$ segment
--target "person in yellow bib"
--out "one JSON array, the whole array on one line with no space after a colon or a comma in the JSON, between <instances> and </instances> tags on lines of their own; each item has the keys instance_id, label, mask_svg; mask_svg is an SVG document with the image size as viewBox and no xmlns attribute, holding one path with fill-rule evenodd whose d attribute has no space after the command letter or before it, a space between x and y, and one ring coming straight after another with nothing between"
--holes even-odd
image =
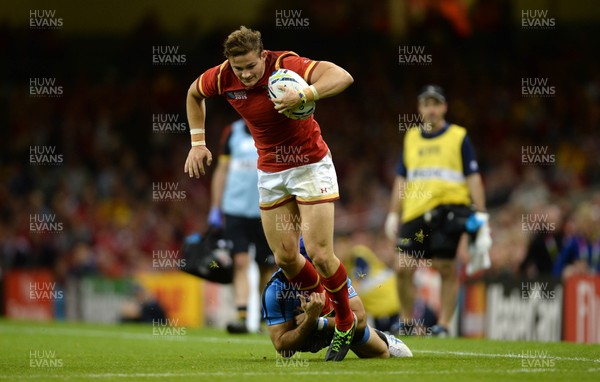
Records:
<instances>
[{"instance_id":1,"label":"person in yellow bib","mask_svg":"<svg viewBox=\"0 0 600 382\"><path fill-rule=\"evenodd\" d=\"M392 194L389 212L385 224L386 235L397 242L399 253L398 285L401 307L402 324L409 326L419 322L413 319L413 310L415 291L413 276L417 266L431 266L439 272L441 277L441 303L438 322L429 332L434 335L448 335L448 327L456 305L458 286L457 266L455 258L461 236L466 232L471 233L470 253L486 257L491 243L489 236L488 216L485 210L485 194L473 146L465 128L445 121L445 117L448 107L443 89L435 85L427 85L418 96L419 124L407 130L404 139L403 152L397 168L397 175ZM488 261L483 260L483 265L478 262L479 268L485 268Z\"/></svg>"},{"instance_id":2,"label":"person in yellow bib","mask_svg":"<svg viewBox=\"0 0 600 382\"><path fill-rule=\"evenodd\" d=\"M349 253L343 255L343 261L349 273L353 275L355 289L360 295L367 315L373 320L373 324L375 328L384 332L399 333L399 317L400 305L397 290L397 280L394 270L386 266L368 246L361 244L351 246Z\"/></svg>"}]
</instances>

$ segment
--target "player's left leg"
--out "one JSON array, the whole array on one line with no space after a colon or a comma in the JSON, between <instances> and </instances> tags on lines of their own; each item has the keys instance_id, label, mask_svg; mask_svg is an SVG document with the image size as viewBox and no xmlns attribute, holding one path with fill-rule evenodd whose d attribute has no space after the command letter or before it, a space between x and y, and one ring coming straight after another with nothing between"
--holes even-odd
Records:
<instances>
[{"instance_id":1,"label":"player's left leg","mask_svg":"<svg viewBox=\"0 0 600 382\"><path fill-rule=\"evenodd\" d=\"M334 336L326 356L325 360L342 361L349 350L356 326L356 318L349 306L346 269L334 253L333 247L334 219L334 208L333 201L339 199L339 189L334 165L330 152L318 162L298 167L288 186L291 194L295 195L302 223L301 227L305 248L321 277L321 283L327 292L329 300L334 301L335 317L335 331Z\"/></svg>"},{"instance_id":2,"label":"player's left leg","mask_svg":"<svg viewBox=\"0 0 600 382\"><path fill-rule=\"evenodd\" d=\"M433 232L431 240L431 251L433 255L432 265L439 273L441 277L441 302L440 311L437 325L432 328L432 335L437 336L447 336L450 323L456 307L459 284L456 259L458 247L461 241L463 225L454 221L461 221L458 217L469 214L469 207L459 206L447 206L444 213L450 215L451 211L455 219L445 219L443 225Z\"/></svg>"},{"instance_id":3,"label":"player's left leg","mask_svg":"<svg viewBox=\"0 0 600 382\"><path fill-rule=\"evenodd\" d=\"M346 269L334 253L333 246L333 234L334 206L332 202L313 204L298 204L302 221L302 233L306 250L317 270L322 277L321 282L325 289L328 297L334 304L336 327L334 338L326 355L326 360L342 361L349 349L356 325L355 316L350 308L348 296L347 277Z\"/></svg>"},{"instance_id":4,"label":"player's left leg","mask_svg":"<svg viewBox=\"0 0 600 382\"><path fill-rule=\"evenodd\" d=\"M252 235L251 240L255 248L255 261L259 269L260 276L259 279L259 290L262 294L262 291L274 273L277 269L274 256L268 245L260 219L252 219L250 222Z\"/></svg>"},{"instance_id":5,"label":"player's left leg","mask_svg":"<svg viewBox=\"0 0 600 382\"><path fill-rule=\"evenodd\" d=\"M232 245L231 251L233 259L233 283L234 299L237 312L237 320L227 324L226 328L229 333L248 333L246 322L249 291L248 271L249 263L248 247L250 242L247 227L246 218L235 215L226 214L225 219L224 236Z\"/></svg>"},{"instance_id":6,"label":"player's left leg","mask_svg":"<svg viewBox=\"0 0 600 382\"><path fill-rule=\"evenodd\" d=\"M437 324L440 330L446 330L446 333L433 333L436 334L447 335L447 329L449 326L457 302L458 286L459 286L455 259L438 258L434 258L432 266L440 272L441 280L441 301L440 312Z\"/></svg>"},{"instance_id":7,"label":"player's left leg","mask_svg":"<svg viewBox=\"0 0 600 382\"><path fill-rule=\"evenodd\" d=\"M237 312L237 320L228 324L226 328L229 333L247 333L248 331L246 323L248 306L248 299L249 283L248 278L249 256L247 252L241 252L233 255L233 279L234 299Z\"/></svg>"},{"instance_id":8,"label":"player's left leg","mask_svg":"<svg viewBox=\"0 0 600 382\"><path fill-rule=\"evenodd\" d=\"M382 338L378 336L374 329L367 325L365 329L363 338L363 343L359 344L352 345L351 350L360 358L389 358L390 355L387 344ZM364 338L366 341L364 342Z\"/></svg>"},{"instance_id":9,"label":"player's left leg","mask_svg":"<svg viewBox=\"0 0 600 382\"><path fill-rule=\"evenodd\" d=\"M255 248L255 261L259 270L259 294L262 294L267 284L270 280L277 269L274 256L267 243L260 219L257 219L252 221L254 235L253 236L253 241ZM261 326L260 331L267 332L267 328L265 318L261 316Z\"/></svg>"}]
</instances>

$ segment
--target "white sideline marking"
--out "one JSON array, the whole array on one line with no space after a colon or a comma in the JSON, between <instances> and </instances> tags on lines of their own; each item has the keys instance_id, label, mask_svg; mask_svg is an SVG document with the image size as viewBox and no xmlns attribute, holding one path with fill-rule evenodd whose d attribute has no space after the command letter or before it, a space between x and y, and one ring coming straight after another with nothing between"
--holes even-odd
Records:
<instances>
[{"instance_id":1,"label":"white sideline marking","mask_svg":"<svg viewBox=\"0 0 600 382\"><path fill-rule=\"evenodd\" d=\"M0 374L0 379L4 380L27 379L85 379L156 378L175 377L173 378L236 376L258 376L309 375L414 375L419 374L442 375L463 373L464 374L479 374L484 373L491 374L546 373L569 372L558 368L534 368L496 369L466 369L413 371L409 370L378 371L374 370L364 371L347 371L341 370L329 371L291 370L287 366L280 371L266 372L199 372L176 373L102 373L53 375L53 373L33 374L20 376ZM157 336L150 334L119 331L88 329L82 329L31 327L22 328L16 327L0 327L0 332L17 333L24 335L76 336L146 340L164 340L187 341L210 343L231 343L270 344L270 340L266 338L229 338L186 336ZM508 353L502 354L455 351L427 350L411 350L415 353L462 356L467 357L514 358L537 358L539 357ZM549 356L545 358L561 361L588 362L600 363L600 359L577 357ZM600 368L592 367L582 372L596 373Z\"/></svg>"},{"instance_id":2,"label":"white sideline marking","mask_svg":"<svg viewBox=\"0 0 600 382\"><path fill-rule=\"evenodd\" d=\"M93 337L148 340L187 341L206 343L236 343L259 344L270 344L270 340L265 336L265 339L257 338L243 338L229 337L225 338L215 337L179 336L163 336L141 333L135 333L119 331L107 331L92 329L80 329L58 328L54 327L48 328L14 328L0 327L0 332L10 332L14 333L38 335L40 334L61 336L66 335ZM534 355L530 356L523 356L517 353L502 353L498 354L457 351L425 350L420 350L410 349L415 353L443 354L450 355L476 357L505 358L539 358ZM577 357L548 356L545 358L562 361L571 361L600 363L600 359ZM147 327L151 330L151 325Z\"/></svg>"},{"instance_id":3,"label":"white sideline marking","mask_svg":"<svg viewBox=\"0 0 600 382\"><path fill-rule=\"evenodd\" d=\"M514 358L535 359L539 359L535 355L529 356L524 356L520 354L516 353L497 354L489 353L462 352L460 351L447 351L425 350L411 350L415 353L447 354L462 356L479 357L504 358ZM600 363L600 359L596 359L580 357L571 357L551 356L549 355L543 358L562 361L592 362L595 363Z\"/></svg>"},{"instance_id":4,"label":"white sideline marking","mask_svg":"<svg viewBox=\"0 0 600 382\"><path fill-rule=\"evenodd\" d=\"M311 371L293 371L286 367L285 369L277 372L207 372L185 373L133 373L129 374L123 373L99 373L81 374L53 375L49 373L43 374L35 374L24 376L18 376L0 375L0 379L14 378L21 379L59 379L84 378L95 379L128 378L137 378L144 377L149 378L182 377L221 377L225 376L230 377L267 376L290 376L313 375L317 376L326 375L395 375L419 375L428 374L432 375L469 374L479 374L483 373L488 374L523 373L543 373L560 371L555 369L505 369L501 370L497 369L464 369L442 370L398 370L388 371L364 370L346 371L342 370L330 371L319 370Z\"/></svg>"},{"instance_id":5,"label":"white sideline marking","mask_svg":"<svg viewBox=\"0 0 600 382\"><path fill-rule=\"evenodd\" d=\"M259 344L267 344L271 341L267 338L263 340L256 338L237 338L233 337L229 338L185 336L168 336L154 335L150 333L136 333L121 331L118 328L117 331L107 331L92 329L80 329L58 328L54 327L48 328L8 328L0 327L0 332L5 332L34 335L44 335L59 336L70 335L84 337L117 338L122 339L129 339L150 340L155 341L159 340L176 341L184 341L217 343L236 343ZM148 325L149 332L152 332L152 326Z\"/></svg>"}]
</instances>

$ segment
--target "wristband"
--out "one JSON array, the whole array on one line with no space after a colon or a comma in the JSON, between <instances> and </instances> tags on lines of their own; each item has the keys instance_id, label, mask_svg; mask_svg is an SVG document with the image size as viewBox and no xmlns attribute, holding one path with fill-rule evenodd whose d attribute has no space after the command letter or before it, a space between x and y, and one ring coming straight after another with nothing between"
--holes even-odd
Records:
<instances>
[{"instance_id":1,"label":"wristband","mask_svg":"<svg viewBox=\"0 0 600 382\"><path fill-rule=\"evenodd\" d=\"M328 319L324 317L319 317L317 321L317 330L320 331L324 330L328 325Z\"/></svg>"},{"instance_id":2,"label":"wristband","mask_svg":"<svg viewBox=\"0 0 600 382\"><path fill-rule=\"evenodd\" d=\"M203 134L205 133L205 129L203 128L193 128L195 129L190 129L190 134L192 135L199 134Z\"/></svg>"},{"instance_id":3,"label":"wristband","mask_svg":"<svg viewBox=\"0 0 600 382\"><path fill-rule=\"evenodd\" d=\"M302 102L302 104L305 104L307 101L307 97L305 93L303 92L299 92L298 94L300 98L300 99Z\"/></svg>"},{"instance_id":4,"label":"wristband","mask_svg":"<svg viewBox=\"0 0 600 382\"><path fill-rule=\"evenodd\" d=\"M191 146L206 146L206 142L203 140L201 141L195 141L191 142Z\"/></svg>"},{"instance_id":5,"label":"wristband","mask_svg":"<svg viewBox=\"0 0 600 382\"><path fill-rule=\"evenodd\" d=\"M314 97L313 101L318 101L319 97L319 95L314 85L310 85L309 87L313 93L313 97Z\"/></svg>"}]
</instances>

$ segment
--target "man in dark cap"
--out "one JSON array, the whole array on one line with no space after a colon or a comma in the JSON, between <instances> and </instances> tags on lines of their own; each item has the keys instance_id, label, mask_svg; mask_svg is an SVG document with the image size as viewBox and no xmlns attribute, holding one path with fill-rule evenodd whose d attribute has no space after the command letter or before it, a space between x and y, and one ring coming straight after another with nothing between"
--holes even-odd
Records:
<instances>
[{"instance_id":1,"label":"man in dark cap","mask_svg":"<svg viewBox=\"0 0 600 382\"><path fill-rule=\"evenodd\" d=\"M441 277L441 305L437 325L423 334L448 335L448 327L456 306L458 282L455 258L461 237L465 232L471 233L469 251L472 257L469 270L474 270L489 267L488 252L491 242L485 209L485 194L474 150L465 128L445 121L445 116L448 107L443 89L435 84L424 87L418 96L419 123L405 133L403 152L397 167L397 174L385 228L388 238L397 241L399 251L398 284L401 303L402 325L409 327L420 326L420 320L413 316L415 289L412 276L418 267L430 267L437 270Z\"/></svg>"}]
</instances>

